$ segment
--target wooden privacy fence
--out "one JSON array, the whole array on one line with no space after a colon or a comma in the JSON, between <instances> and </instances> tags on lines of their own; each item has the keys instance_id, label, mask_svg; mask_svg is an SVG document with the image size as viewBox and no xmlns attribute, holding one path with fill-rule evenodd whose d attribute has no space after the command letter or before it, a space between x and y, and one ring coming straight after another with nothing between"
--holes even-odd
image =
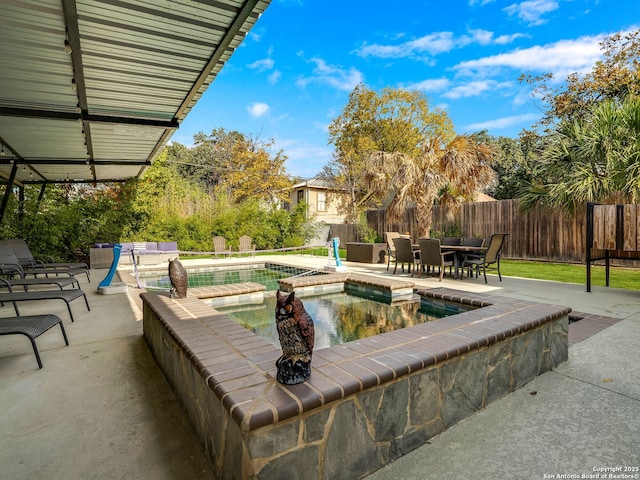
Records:
<instances>
[{"instance_id":1,"label":"wooden privacy fence","mask_svg":"<svg viewBox=\"0 0 640 480\"><path fill-rule=\"evenodd\" d=\"M329 234L329 238L332 238L336 237L340 238L340 245L342 248L346 248L346 242L357 242L361 240L358 237L357 230L357 226L354 224L330 224Z\"/></svg>"},{"instance_id":2,"label":"wooden privacy fence","mask_svg":"<svg viewBox=\"0 0 640 480\"><path fill-rule=\"evenodd\" d=\"M631 204L621 205L599 205L588 202L586 212L586 241L587 291L591 292L591 263L598 260L605 260L606 287L610 284L610 259L635 260L640 259L640 205Z\"/></svg>"},{"instance_id":3,"label":"wooden privacy fence","mask_svg":"<svg viewBox=\"0 0 640 480\"><path fill-rule=\"evenodd\" d=\"M631 253L640 249L640 205L596 205L593 216L594 220L593 243L587 243L588 204L572 217L556 211L537 209L522 212L518 207L518 200L501 200L491 202L479 202L464 204L454 213L441 206L435 206L432 215L432 232L442 232L451 231L453 226L464 236L488 239L494 233L510 233L501 252L505 258L542 260L575 263L587 263L587 245L592 245L589 253L591 261L616 260L618 264L637 266L640 262L640 254ZM416 225L416 216L420 214L415 209L408 209L401 221L394 223L386 222L385 210L371 210L366 213L369 225L377 231L381 239L386 231L408 232L416 239L419 235ZM331 226L331 237L338 236L343 243L361 241L357 236L355 225L340 224Z\"/></svg>"},{"instance_id":4,"label":"wooden privacy fence","mask_svg":"<svg viewBox=\"0 0 640 480\"><path fill-rule=\"evenodd\" d=\"M503 256L509 258L530 259L580 263L585 261L586 232L584 211L571 217L555 212L539 209L528 211L521 211L518 207L518 200L500 200L492 202L479 202L463 204L457 212L453 213L441 206L435 206L432 215L432 231L443 232L451 229L452 224L456 226L464 236L488 238L494 233L510 233L503 249ZM370 225L382 236L384 231L410 232L414 236L418 236L415 226L415 217L420 213L410 208L401 222L394 224L386 222L384 211L380 210L370 211L367 216Z\"/></svg>"}]
</instances>

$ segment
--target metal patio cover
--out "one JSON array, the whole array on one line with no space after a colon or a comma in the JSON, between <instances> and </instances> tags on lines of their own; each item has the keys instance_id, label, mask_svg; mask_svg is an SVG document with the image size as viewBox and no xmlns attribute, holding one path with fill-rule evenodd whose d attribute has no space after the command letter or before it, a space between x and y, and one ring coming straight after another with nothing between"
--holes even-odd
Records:
<instances>
[{"instance_id":1,"label":"metal patio cover","mask_svg":"<svg viewBox=\"0 0 640 480\"><path fill-rule=\"evenodd\" d=\"M0 183L18 185L34 183L122 181L142 174L208 87L271 1L269 0L0 0Z\"/></svg>"}]
</instances>

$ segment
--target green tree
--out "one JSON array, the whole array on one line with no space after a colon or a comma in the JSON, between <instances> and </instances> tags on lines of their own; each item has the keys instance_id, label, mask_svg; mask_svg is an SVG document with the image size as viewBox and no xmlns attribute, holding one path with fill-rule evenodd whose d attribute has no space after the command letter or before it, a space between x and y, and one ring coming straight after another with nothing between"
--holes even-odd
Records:
<instances>
[{"instance_id":1,"label":"green tree","mask_svg":"<svg viewBox=\"0 0 640 480\"><path fill-rule=\"evenodd\" d=\"M40 185L24 185L24 205L20 206L17 198L11 197L5 218L0 229L0 238L25 238L36 258L66 261L87 260L90 246L98 242L111 242L118 241L130 218L130 206L125 186L121 184L108 184L97 186L86 184L67 184L63 185L48 185L45 190L45 194L40 200Z\"/></svg>"},{"instance_id":2,"label":"green tree","mask_svg":"<svg viewBox=\"0 0 640 480\"><path fill-rule=\"evenodd\" d=\"M554 79L552 74L535 77L523 74L520 79L532 85L536 94L547 106L545 115L542 121L542 125L552 125L560 120L573 120L588 116L594 107L607 100L623 101L627 96L636 96L640 94L640 29L627 33L618 33L608 36L600 43L603 54L602 59L597 62L590 72L584 74L574 73L568 76L563 84L557 87L552 86Z\"/></svg>"},{"instance_id":3,"label":"green tree","mask_svg":"<svg viewBox=\"0 0 640 480\"><path fill-rule=\"evenodd\" d=\"M486 190L487 194L499 200L519 198L531 185L539 154L537 149L531 148L533 144L537 144L538 137L531 132L523 131L518 139L501 136L497 137L489 136L485 130L473 135L478 142L490 144L495 154L492 167L496 173L496 179Z\"/></svg>"},{"instance_id":4,"label":"green tree","mask_svg":"<svg viewBox=\"0 0 640 480\"><path fill-rule=\"evenodd\" d=\"M589 114L583 117L562 121L554 133L549 136L539 176L547 182L538 182L522 199L523 206L530 207L540 204L564 209L571 213L586 202L639 202L640 195L640 98L629 96L620 103L612 99L602 102Z\"/></svg>"},{"instance_id":5,"label":"green tree","mask_svg":"<svg viewBox=\"0 0 640 480\"><path fill-rule=\"evenodd\" d=\"M395 192L387 208L390 222L401 220L409 207L415 207L416 211L417 236L428 236L431 225L433 205L437 202L449 206L452 212L464 201L472 200L476 192L493 182L495 173L491 167L494 153L490 145L482 142L472 135L458 135L448 141L441 137L431 138L428 143L423 143L420 151L416 154L376 152L371 155L367 171L368 189L377 198L388 196L391 191Z\"/></svg>"},{"instance_id":6,"label":"green tree","mask_svg":"<svg viewBox=\"0 0 640 480\"><path fill-rule=\"evenodd\" d=\"M228 131L223 128L213 129L209 136L201 132L194 135L194 146L189 148L177 143L170 146L167 150L167 160L177 166L177 171L180 175L198 182L205 187L211 195L226 194L234 203L250 199L261 201L285 200L288 189L293 183L286 171L285 164L287 159L282 150L275 151L273 140L267 142L252 138L236 131Z\"/></svg>"},{"instance_id":7,"label":"green tree","mask_svg":"<svg viewBox=\"0 0 640 480\"><path fill-rule=\"evenodd\" d=\"M584 201L614 201L618 198L638 199L635 185L638 172L635 143L638 135L633 119L637 112L637 98L640 93L640 29L626 33L619 33L606 37L601 43L602 59L595 63L591 71L585 74L573 73L558 87L551 87L553 76L549 74L536 78L523 76L522 79L532 84L547 108L540 125L546 128L546 134L542 136L529 132L527 139L532 151L540 152L539 161L533 166L531 184L522 197L521 205L527 209L537 205L562 208L573 213Z\"/></svg>"},{"instance_id":8,"label":"green tree","mask_svg":"<svg viewBox=\"0 0 640 480\"><path fill-rule=\"evenodd\" d=\"M329 127L329 142L335 149L332 159L323 169L320 176L331 181L336 187L344 189L350 193L351 202L346 211L352 221L356 221L359 211L367 205L373 205L382 201L382 192L369 191L366 179L368 173L368 163L374 151L389 154L402 154L410 157L417 156L430 139L437 137L447 139L454 136L452 123L446 113L438 109L431 110L425 96L421 92L387 88L378 93L360 84L351 93L347 104L341 114L332 121Z\"/></svg>"}]
</instances>

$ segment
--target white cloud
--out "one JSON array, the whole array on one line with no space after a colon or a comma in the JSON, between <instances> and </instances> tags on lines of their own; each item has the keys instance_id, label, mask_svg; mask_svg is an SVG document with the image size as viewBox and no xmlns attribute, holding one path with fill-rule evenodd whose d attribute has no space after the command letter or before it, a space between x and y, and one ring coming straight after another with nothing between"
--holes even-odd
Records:
<instances>
[{"instance_id":1,"label":"white cloud","mask_svg":"<svg viewBox=\"0 0 640 480\"><path fill-rule=\"evenodd\" d=\"M548 20L542 18L543 15L559 8L559 4L553 0L530 0L519 3L515 3L503 9L509 16L515 15L522 21L531 26L536 26L544 23Z\"/></svg>"},{"instance_id":2,"label":"white cloud","mask_svg":"<svg viewBox=\"0 0 640 480\"><path fill-rule=\"evenodd\" d=\"M410 57L418 55L429 54L433 55L449 51L454 48L456 44L452 32L438 32L396 45L380 45L376 44L368 45L364 45L356 51L358 55L365 58L370 56L382 58L401 58Z\"/></svg>"},{"instance_id":3,"label":"white cloud","mask_svg":"<svg viewBox=\"0 0 640 480\"><path fill-rule=\"evenodd\" d=\"M311 59L310 62L314 63L313 75L309 77L302 77L298 79L297 84L302 87L306 87L310 83L318 83L328 85L337 89L350 92L359 84L364 81L364 76L360 71L353 67L346 69L336 66L330 65L322 59L316 57Z\"/></svg>"},{"instance_id":4,"label":"white cloud","mask_svg":"<svg viewBox=\"0 0 640 480\"><path fill-rule=\"evenodd\" d=\"M265 32L264 28L252 28L247 35L247 39L248 38L254 42L260 42ZM244 41L240 46L244 46Z\"/></svg>"},{"instance_id":5,"label":"white cloud","mask_svg":"<svg viewBox=\"0 0 640 480\"><path fill-rule=\"evenodd\" d=\"M269 112L270 108L268 104L261 102L256 102L247 106L247 110L253 118L257 118L261 117L265 115Z\"/></svg>"},{"instance_id":6,"label":"white cloud","mask_svg":"<svg viewBox=\"0 0 640 480\"><path fill-rule=\"evenodd\" d=\"M276 70L268 76L268 80L271 85L276 84L279 80L281 76L281 72L278 70Z\"/></svg>"},{"instance_id":7,"label":"white cloud","mask_svg":"<svg viewBox=\"0 0 640 480\"><path fill-rule=\"evenodd\" d=\"M464 127L463 130L468 131L491 130L502 129L517 125L532 123L540 118L540 115L536 114L524 114L520 115L510 116L471 124Z\"/></svg>"},{"instance_id":8,"label":"white cloud","mask_svg":"<svg viewBox=\"0 0 640 480\"><path fill-rule=\"evenodd\" d=\"M529 103L534 101L534 96L532 90L529 88L522 88L513 96L512 103L515 106L521 106Z\"/></svg>"},{"instance_id":9,"label":"white cloud","mask_svg":"<svg viewBox=\"0 0 640 480\"><path fill-rule=\"evenodd\" d=\"M314 128L319 131L326 133L328 133L328 129L329 125L328 123L318 122L320 121L314 121L313 124Z\"/></svg>"},{"instance_id":10,"label":"white cloud","mask_svg":"<svg viewBox=\"0 0 640 480\"><path fill-rule=\"evenodd\" d=\"M404 85L403 88L410 90L417 90L427 92L436 92L441 91L445 89L450 85L450 81L445 78L440 78L438 79L429 79L418 82L415 82Z\"/></svg>"},{"instance_id":11,"label":"white cloud","mask_svg":"<svg viewBox=\"0 0 640 480\"><path fill-rule=\"evenodd\" d=\"M395 45L365 44L354 52L362 57L393 58L421 58L427 55L433 56L472 44L486 45L497 44L503 45L511 42L517 38L525 36L524 34L518 33L510 35L504 35L494 38L494 32L481 29L472 29L466 34L455 37L453 33L447 31L437 32Z\"/></svg>"},{"instance_id":12,"label":"white cloud","mask_svg":"<svg viewBox=\"0 0 640 480\"><path fill-rule=\"evenodd\" d=\"M270 58L264 58L266 59L259 60L252 63L248 65L248 68L259 71L266 71L270 70L274 67L274 63L276 63Z\"/></svg>"},{"instance_id":13,"label":"white cloud","mask_svg":"<svg viewBox=\"0 0 640 480\"><path fill-rule=\"evenodd\" d=\"M600 57L601 53L599 43L603 36L587 36L572 40L565 40L542 46L536 46L525 49L519 49L506 53L463 62L456 65L454 69L463 73L472 74L482 73L497 68L503 67L516 69L522 72L530 71L549 72L562 79L571 73L588 71Z\"/></svg>"},{"instance_id":14,"label":"white cloud","mask_svg":"<svg viewBox=\"0 0 640 480\"><path fill-rule=\"evenodd\" d=\"M472 40L482 45L487 45L491 43L493 36L493 32L481 29L476 29L474 30L469 30Z\"/></svg>"},{"instance_id":15,"label":"white cloud","mask_svg":"<svg viewBox=\"0 0 640 480\"><path fill-rule=\"evenodd\" d=\"M310 143L296 139L279 139L275 138L275 149L281 149L287 154L286 168L292 175L299 176L303 178L311 178L318 174L324 165L330 160L333 149L323 145L319 145Z\"/></svg>"},{"instance_id":16,"label":"white cloud","mask_svg":"<svg viewBox=\"0 0 640 480\"><path fill-rule=\"evenodd\" d=\"M473 30L469 30L469 36L461 36L458 42L458 46L465 46L469 44L478 44L483 46L496 44L499 45L504 45L512 42L518 38L523 37L527 37L528 35L521 33L516 33L508 35L502 35L498 37L494 37L494 32L480 29Z\"/></svg>"},{"instance_id":17,"label":"white cloud","mask_svg":"<svg viewBox=\"0 0 640 480\"><path fill-rule=\"evenodd\" d=\"M491 80L478 80L458 85L442 94L443 97L453 99L465 98L480 95L489 90L496 88L498 82Z\"/></svg>"},{"instance_id":18,"label":"white cloud","mask_svg":"<svg viewBox=\"0 0 640 480\"><path fill-rule=\"evenodd\" d=\"M528 35L521 33L514 33L516 34L506 35L502 35L496 38L495 37L494 43L500 45L505 45L509 43L512 43L515 39L523 37L528 37Z\"/></svg>"},{"instance_id":19,"label":"white cloud","mask_svg":"<svg viewBox=\"0 0 640 480\"><path fill-rule=\"evenodd\" d=\"M477 81L464 84L460 85L448 91L442 95L443 97L453 99L465 98L479 95L485 91L489 90L491 82L483 81Z\"/></svg>"}]
</instances>

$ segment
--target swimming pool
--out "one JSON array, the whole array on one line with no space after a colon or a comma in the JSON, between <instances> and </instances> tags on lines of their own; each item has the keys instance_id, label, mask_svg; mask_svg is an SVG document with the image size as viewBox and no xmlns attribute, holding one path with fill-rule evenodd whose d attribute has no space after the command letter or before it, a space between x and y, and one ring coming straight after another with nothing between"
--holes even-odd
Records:
<instances>
[{"instance_id":1,"label":"swimming pool","mask_svg":"<svg viewBox=\"0 0 640 480\"><path fill-rule=\"evenodd\" d=\"M279 288L278 280L280 279L302 275L317 275L324 274L324 272L268 262L228 265L216 267L187 268L188 276L188 288L208 286L235 284L249 282L259 283L265 286L267 291L275 291ZM171 289L171 284L166 270L164 271L140 271L138 275L141 286L150 290L159 289Z\"/></svg>"},{"instance_id":2,"label":"swimming pool","mask_svg":"<svg viewBox=\"0 0 640 480\"><path fill-rule=\"evenodd\" d=\"M411 300L395 302L386 300L374 291L365 292L345 284L345 291L301 298L306 309L313 319L315 328L315 349L321 349L427 322L473 309L473 307L451 302L426 300L415 294ZM261 304L223 307L216 307L218 311L226 314L252 332L279 346L279 341L274 319L275 295L268 295Z\"/></svg>"}]
</instances>

